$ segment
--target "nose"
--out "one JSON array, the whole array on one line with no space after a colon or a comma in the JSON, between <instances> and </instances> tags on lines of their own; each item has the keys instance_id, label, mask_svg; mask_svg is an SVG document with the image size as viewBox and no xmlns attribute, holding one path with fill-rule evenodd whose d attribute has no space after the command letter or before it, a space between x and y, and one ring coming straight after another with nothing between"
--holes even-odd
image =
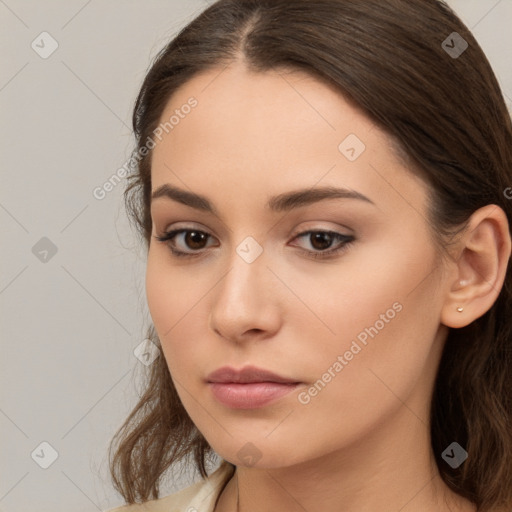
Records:
<instances>
[{"instance_id":1,"label":"nose","mask_svg":"<svg viewBox=\"0 0 512 512\"><path fill-rule=\"evenodd\" d=\"M223 338L238 343L252 339L261 339L270 337L278 331L282 317L280 306L283 303L279 300L280 282L269 268L265 251L255 260L249 263L233 249L233 256L229 258L227 271L214 288L210 299L212 304L209 319L209 325L211 329Z\"/></svg>"}]
</instances>

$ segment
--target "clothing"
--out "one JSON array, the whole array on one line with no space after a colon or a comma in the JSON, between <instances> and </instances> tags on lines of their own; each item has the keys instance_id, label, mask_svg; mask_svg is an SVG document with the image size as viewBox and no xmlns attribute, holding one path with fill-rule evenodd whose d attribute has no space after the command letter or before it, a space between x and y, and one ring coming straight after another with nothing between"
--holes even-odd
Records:
<instances>
[{"instance_id":1,"label":"clothing","mask_svg":"<svg viewBox=\"0 0 512 512\"><path fill-rule=\"evenodd\" d=\"M205 479L175 493L158 499L149 501L142 504L138 504L126 505L105 512L213 512L216 501L228 480L232 477L235 471L236 467L228 462L223 460L219 467Z\"/></svg>"}]
</instances>

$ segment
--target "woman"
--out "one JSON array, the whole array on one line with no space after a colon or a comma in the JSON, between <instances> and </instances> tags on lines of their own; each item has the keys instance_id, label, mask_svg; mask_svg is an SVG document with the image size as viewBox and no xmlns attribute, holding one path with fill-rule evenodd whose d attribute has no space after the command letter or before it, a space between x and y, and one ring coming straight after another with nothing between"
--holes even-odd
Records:
<instances>
[{"instance_id":1,"label":"woman","mask_svg":"<svg viewBox=\"0 0 512 512\"><path fill-rule=\"evenodd\" d=\"M219 0L204 11L161 51L146 77L136 103L133 120L137 143L125 202L148 251L146 293L153 324L148 335L158 350L144 395L113 440L111 466L114 484L129 505L114 510L232 512L277 511L510 511L512 506L512 317L511 313L512 125L491 65L467 28L443 2L431 0ZM160 498L159 483L166 470L191 458L204 479L180 492ZM208 477L205 464L218 454L222 464Z\"/></svg>"}]
</instances>

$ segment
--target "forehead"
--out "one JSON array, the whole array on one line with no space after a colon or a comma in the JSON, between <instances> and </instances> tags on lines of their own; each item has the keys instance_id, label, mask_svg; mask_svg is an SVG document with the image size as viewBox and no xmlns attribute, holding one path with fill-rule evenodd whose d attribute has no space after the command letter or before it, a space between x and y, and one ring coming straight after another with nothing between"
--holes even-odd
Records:
<instances>
[{"instance_id":1,"label":"forehead","mask_svg":"<svg viewBox=\"0 0 512 512\"><path fill-rule=\"evenodd\" d=\"M165 128L153 151L152 166L152 190L167 182L190 188L197 192L207 194L209 187L221 185L252 191L255 196L267 197L271 193L278 193L284 189L312 186L321 181L323 185L344 185L368 195L390 194L389 183L383 178L383 174L400 183L413 177L406 173L391 148L391 139L355 106L346 100L340 92L328 84L302 72L274 71L255 73L238 64L213 69L196 76L179 89L169 101L160 118L161 125ZM192 98L196 101L194 108L184 108Z\"/></svg>"},{"instance_id":2,"label":"forehead","mask_svg":"<svg viewBox=\"0 0 512 512\"><path fill-rule=\"evenodd\" d=\"M289 148L284 143L292 143L294 152L303 156L307 150L320 152L324 149L318 145L318 134L325 140L325 145L337 150L336 142L348 128L363 138L374 125L359 111L350 105L340 93L332 87L302 72L296 71L272 71L257 73L250 71L242 64L233 64L225 68L215 68L194 77L177 91L170 100L160 118L161 125L165 123L193 97L197 100L197 106L165 135L169 144L183 147L183 142L192 143L188 136L193 132L196 140L200 140L202 145L213 144L231 152L239 148L246 152L257 148L261 158L274 149L279 148L278 156ZM299 143L304 140L310 141L305 148ZM257 146L266 143L264 148ZM286 156L292 156L290 150Z\"/></svg>"}]
</instances>

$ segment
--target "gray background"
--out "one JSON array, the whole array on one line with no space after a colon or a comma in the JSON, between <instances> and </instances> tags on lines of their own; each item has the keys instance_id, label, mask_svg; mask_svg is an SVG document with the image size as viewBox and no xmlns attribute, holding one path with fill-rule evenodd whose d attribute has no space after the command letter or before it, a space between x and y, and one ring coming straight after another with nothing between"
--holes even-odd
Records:
<instances>
[{"instance_id":1,"label":"gray background","mask_svg":"<svg viewBox=\"0 0 512 512\"><path fill-rule=\"evenodd\" d=\"M132 145L130 118L134 98L152 58L173 34L208 5L204 0L92 0L44 1L0 0L1 44L0 97L0 153L2 157L2 185L0 195L0 220L3 252L0 280L1 331L2 335L0 397L1 460L0 512L36 511L102 511L124 502L111 486L107 469L107 444L134 404L145 367L132 352L143 340L150 317L146 307L144 285L145 257L126 219L122 202L123 182L99 201L92 191L105 182L127 161ZM449 2L472 30L490 60L512 108L512 36L509 26L512 15L512 0L453 0ZM58 44L57 50L45 59L30 46L35 39L39 53L51 50L51 41L38 36L46 30ZM185 475L162 487L164 495L192 482ZM46 470L39 466L52 461L52 450L41 442L49 443L59 455Z\"/></svg>"}]
</instances>

